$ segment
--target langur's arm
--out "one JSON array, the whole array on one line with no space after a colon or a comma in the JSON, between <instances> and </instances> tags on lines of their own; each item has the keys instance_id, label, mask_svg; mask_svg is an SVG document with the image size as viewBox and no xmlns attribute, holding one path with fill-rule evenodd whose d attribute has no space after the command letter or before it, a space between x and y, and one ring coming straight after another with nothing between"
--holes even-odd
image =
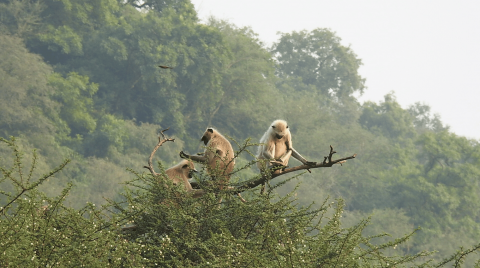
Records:
<instances>
[{"instance_id":1,"label":"langur's arm","mask_svg":"<svg viewBox=\"0 0 480 268\"><path fill-rule=\"evenodd\" d=\"M190 159L196 162L198 162L204 164L207 162L207 158L205 156L191 155L185 154L182 150L180 153L180 157L184 159Z\"/></svg>"},{"instance_id":2,"label":"langur's arm","mask_svg":"<svg viewBox=\"0 0 480 268\"><path fill-rule=\"evenodd\" d=\"M274 159L275 145L274 145L271 147L265 147L268 145L266 144L265 143L264 148L265 148L267 149L262 152L264 153L262 153L265 159Z\"/></svg>"},{"instance_id":3,"label":"langur's arm","mask_svg":"<svg viewBox=\"0 0 480 268\"><path fill-rule=\"evenodd\" d=\"M270 161L270 163L274 165L287 166L288 161L290 158L292 154L292 150L287 149L286 153L281 156L277 159Z\"/></svg>"},{"instance_id":4,"label":"langur's arm","mask_svg":"<svg viewBox=\"0 0 480 268\"><path fill-rule=\"evenodd\" d=\"M283 155L280 157L280 161L284 162L290 158L292 154L292 150L287 150L287 152Z\"/></svg>"},{"instance_id":5,"label":"langur's arm","mask_svg":"<svg viewBox=\"0 0 480 268\"><path fill-rule=\"evenodd\" d=\"M316 162L312 162L308 161L302 156L292 147L291 149L292 155L293 157L301 162L303 163L301 164L308 165L316 165Z\"/></svg>"}]
</instances>

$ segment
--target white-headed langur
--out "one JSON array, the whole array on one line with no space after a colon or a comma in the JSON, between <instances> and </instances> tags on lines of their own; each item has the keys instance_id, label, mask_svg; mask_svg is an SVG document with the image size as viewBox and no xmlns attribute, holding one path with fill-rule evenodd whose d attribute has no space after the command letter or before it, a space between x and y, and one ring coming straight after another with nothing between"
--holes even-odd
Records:
<instances>
[{"instance_id":1,"label":"white-headed langur","mask_svg":"<svg viewBox=\"0 0 480 268\"><path fill-rule=\"evenodd\" d=\"M257 166L260 170L262 172L269 168L276 167L281 167L285 168L288 164L291 155L305 165L316 165L316 162L312 162L308 161L297 152L293 147L291 134L287 122L284 120L275 120L269 127L260 140L261 145L259 145L256 157L258 161ZM264 192L264 186L261 191Z\"/></svg>"}]
</instances>

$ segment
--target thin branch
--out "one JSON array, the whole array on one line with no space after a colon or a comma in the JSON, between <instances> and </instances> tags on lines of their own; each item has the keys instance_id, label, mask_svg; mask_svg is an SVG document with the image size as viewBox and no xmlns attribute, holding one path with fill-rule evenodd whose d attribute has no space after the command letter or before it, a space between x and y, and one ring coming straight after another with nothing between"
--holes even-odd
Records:
<instances>
[{"instance_id":1,"label":"thin branch","mask_svg":"<svg viewBox=\"0 0 480 268\"><path fill-rule=\"evenodd\" d=\"M67 159L58 167L46 174L41 178L37 181L31 184L27 185L22 184L18 186L22 189L9 203L2 207L0 207L0 214L4 213L4 212L8 206L15 202L18 198L26 192L27 192L33 189L42 183L47 179L51 177L56 173L63 169L70 161L71 160Z\"/></svg>"},{"instance_id":2,"label":"thin branch","mask_svg":"<svg viewBox=\"0 0 480 268\"><path fill-rule=\"evenodd\" d=\"M160 132L159 141L157 145L154 148L151 154L150 155L148 162L148 166L144 166L144 168L148 169L154 177L159 175L159 173L156 173L153 168L152 159L155 153L162 144L168 141L170 141L174 142L175 140L176 139L167 138L165 137L164 132L168 130L170 128L168 128L161 131Z\"/></svg>"},{"instance_id":3,"label":"thin branch","mask_svg":"<svg viewBox=\"0 0 480 268\"><path fill-rule=\"evenodd\" d=\"M0 209L0 214L2 214L5 209L11 204L15 202L23 193L27 191L27 189L23 188L21 192L17 194L18 195L14 197L10 202Z\"/></svg>"},{"instance_id":4,"label":"thin branch","mask_svg":"<svg viewBox=\"0 0 480 268\"><path fill-rule=\"evenodd\" d=\"M136 81L135 80L130 89L131 90L132 90L136 84L143 76L144 75L140 75Z\"/></svg>"}]
</instances>

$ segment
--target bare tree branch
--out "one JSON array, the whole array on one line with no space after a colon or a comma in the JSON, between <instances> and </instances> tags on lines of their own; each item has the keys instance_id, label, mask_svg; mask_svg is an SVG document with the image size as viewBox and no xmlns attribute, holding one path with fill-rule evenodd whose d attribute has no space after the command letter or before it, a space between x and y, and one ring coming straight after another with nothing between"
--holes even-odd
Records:
<instances>
[{"instance_id":1,"label":"bare tree branch","mask_svg":"<svg viewBox=\"0 0 480 268\"><path fill-rule=\"evenodd\" d=\"M328 156L325 156L323 161L318 163L313 162L309 162L295 167L274 168L271 173L267 173L263 174L258 179L247 182L240 186L235 187L229 186L227 191L232 194L238 194L242 192L256 187L262 185L268 181L280 176L293 172L302 170L306 170L311 173L311 169L317 168L330 167L336 164L340 164L341 165L348 160L356 158L356 154L346 157L334 160L333 161L332 157L336 152L330 144L330 151ZM168 128L160 132L159 141L153 150L151 154L148 162L148 166L144 166L144 168L149 169L153 176L158 176L159 174L154 171L152 161L153 156L160 146L167 141L171 141L174 142L174 139L170 139L165 137L164 133ZM203 158L205 157L192 156L184 154L182 150L179 155L183 158L188 158L195 160L197 160L192 158ZM191 182L192 189L200 189L200 185L195 182ZM195 197L197 198L202 196L205 192L203 190L200 194L200 192L196 193Z\"/></svg>"},{"instance_id":2,"label":"bare tree branch","mask_svg":"<svg viewBox=\"0 0 480 268\"><path fill-rule=\"evenodd\" d=\"M166 131L170 129L168 128L161 131L160 130L160 134L158 138L159 140L158 144L155 146L151 154L150 155L148 162L148 166L144 166L144 168L148 169L151 173L153 176L157 176L161 174L155 172L153 168L152 159L155 153L162 144L168 141L170 141L174 142L176 140L174 139L166 138L164 134L165 130Z\"/></svg>"},{"instance_id":3,"label":"bare tree branch","mask_svg":"<svg viewBox=\"0 0 480 268\"><path fill-rule=\"evenodd\" d=\"M332 160L332 157L336 152L330 144L330 151L329 155L324 158L323 162L312 165L306 165L306 164L294 167L281 169L276 170L270 174L265 174L261 177L259 179L248 182L246 184L236 187L236 189L231 191L232 194L239 193L254 188L259 185L263 184L268 181L276 177L290 173L296 171L302 170L306 170L310 172L310 169L326 167L330 167L336 164L340 164L341 165L347 161L347 160L356 158L356 154L348 157L342 158L336 160Z\"/></svg>"}]
</instances>

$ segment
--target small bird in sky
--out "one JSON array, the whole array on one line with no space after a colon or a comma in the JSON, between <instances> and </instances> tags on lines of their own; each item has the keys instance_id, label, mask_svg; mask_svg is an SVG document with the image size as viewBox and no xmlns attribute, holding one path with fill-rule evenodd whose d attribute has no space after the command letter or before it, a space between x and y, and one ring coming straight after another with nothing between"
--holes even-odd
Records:
<instances>
[{"instance_id":1,"label":"small bird in sky","mask_svg":"<svg viewBox=\"0 0 480 268\"><path fill-rule=\"evenodd\" d=\"M163 69L173 69L173 67L171 67L163 65L161 65L157 66Z\"/></svg>"}]
</instances>

